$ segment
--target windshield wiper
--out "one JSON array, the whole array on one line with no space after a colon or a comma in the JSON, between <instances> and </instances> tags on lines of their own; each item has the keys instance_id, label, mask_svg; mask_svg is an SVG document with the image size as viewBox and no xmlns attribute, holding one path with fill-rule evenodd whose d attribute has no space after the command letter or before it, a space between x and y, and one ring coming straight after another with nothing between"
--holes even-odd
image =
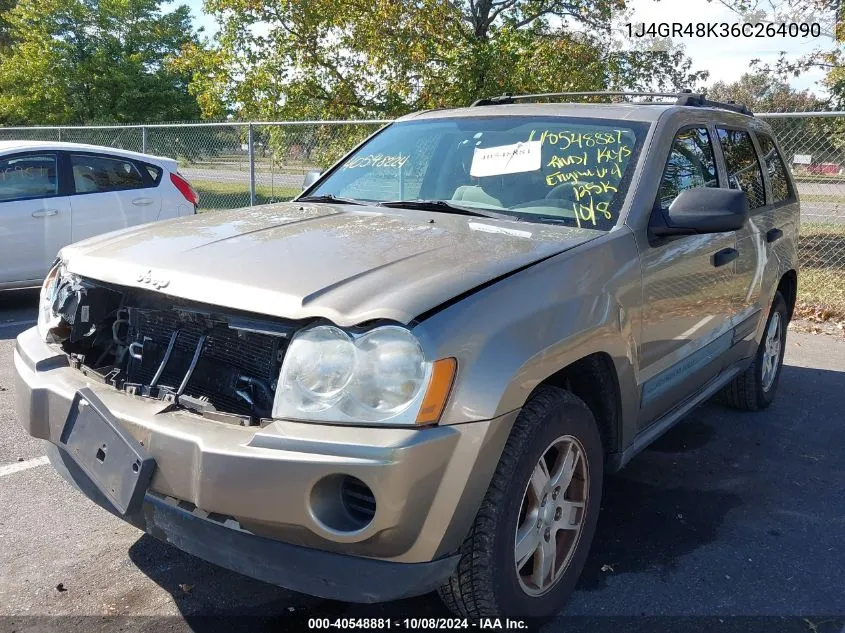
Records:
<instances>
[{"instance_id":1,"label":"windshield wiper","mask_svg":"<svg viewBox=\"0 0 845 633\"><path fill-rule=\"evenodd\" d=\"M370 203L352 198L340 197L331 194L326 194L324 195L317 195L300 197L294 201L299 202L317 202L358 205L366 205Z\"/></svg>"},{"instance_id":2,"label":"windshield wiper","mask_svg":"<svg viewBox=\"0 0 845 633\"><path fill-rule=\"evenodd\" d=\"M377 203L381 206L393 208L404 208L425 210L470 216L519 221L519 217L501 213L462 206L446 200L395 200Z\"/></svg>"}]
</instances>

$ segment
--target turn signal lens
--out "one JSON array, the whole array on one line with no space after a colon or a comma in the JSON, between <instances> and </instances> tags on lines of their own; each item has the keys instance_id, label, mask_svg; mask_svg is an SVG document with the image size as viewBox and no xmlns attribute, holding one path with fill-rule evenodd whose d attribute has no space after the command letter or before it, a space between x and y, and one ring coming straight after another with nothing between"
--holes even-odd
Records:
<instances>
[{"instance_id":1,"label":"turn signal lens","mask_svg":"<svg viewBox=\"0 0 845 633\"><path fill-rule=\"evenodd\" d=\"M416 425L437 424L445 408L455 377L457 366L456 358L444 358L433 363L431 379L427 389L419 412L416 419Z\"/></svg>"}]
</instances>

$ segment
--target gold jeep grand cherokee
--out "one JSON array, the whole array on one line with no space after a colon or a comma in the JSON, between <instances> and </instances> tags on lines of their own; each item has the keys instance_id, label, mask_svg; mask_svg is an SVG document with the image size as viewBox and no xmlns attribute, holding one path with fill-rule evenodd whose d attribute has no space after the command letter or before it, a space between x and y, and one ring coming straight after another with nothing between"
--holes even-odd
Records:
<instances>
[{"instance_id":1,"label":"gold jeep grand cherokee","mask_svg":"<svg viewBox=\"0 0 845 633\"><path fill-rule=\"evenodd\" d=\"M775 396L797 284L796 245L799 211L795 187L769 128L744 108L683 92L670 103L572 104L509 96L484 100L469 108L406 115L375 134L321 176L294 202L183 218L108 234L64 248L43 286L38 326L20 335L14 357L20 418L32 436L49 440L53 466L93 501L163 541L229 569L302 592L347 601L373 602L438 591L452 612L462 615L544 616L560 610L578 579L597 525L604 472L616 469L714 393L742 409L763 409Z\"/></svg>"}]
</instances>

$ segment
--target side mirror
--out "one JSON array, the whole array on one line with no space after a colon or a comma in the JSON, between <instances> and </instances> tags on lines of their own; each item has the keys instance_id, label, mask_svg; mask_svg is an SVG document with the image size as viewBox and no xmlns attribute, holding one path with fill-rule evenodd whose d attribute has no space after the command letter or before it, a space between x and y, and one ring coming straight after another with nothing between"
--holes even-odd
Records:
<instances>
[{"instance_id":1,"label":"side mirror","mask_svg":"<svg viewBox=\"0 0 845 633\"><path fill-rule=\"evenodd\" d=\"M310 170L305 174L302 185L303 191L312 185L318 180L322 173L319 169L313 169L315 170Z\"/></svg>"},{"instance_id":2,"label":"side mirror","mask_svg":"<svg viewBox=\"0 0 845 633\"><path fill-rule=\"evenodd\" d=\"M649 228L652 235L659 237L682 235L728 232L741 229L747 220L749 212L746 195L742 190L700 187L682 191L675 199L668 209L655 209L651 217Z\"/></svg>"}]
</instances>

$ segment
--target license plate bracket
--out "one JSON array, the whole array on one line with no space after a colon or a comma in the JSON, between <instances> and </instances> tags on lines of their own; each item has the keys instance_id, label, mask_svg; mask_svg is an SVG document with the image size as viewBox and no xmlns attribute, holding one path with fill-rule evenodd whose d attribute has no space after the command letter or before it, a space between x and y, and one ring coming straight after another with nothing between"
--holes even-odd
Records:
<instances>
[{"instance_id":1,"label":"license plate bracket","mask_svg":"<svg viewBox=\"0 0 845 633\"><path fill-rule=\"evenodd\" d=\"M98 397L87 387L77 392L60 437L60 444L120 514L135 514L140 510L155 467L155 460L147 454L145 447L122 427Z\"/></svg>"}]
</instances>

